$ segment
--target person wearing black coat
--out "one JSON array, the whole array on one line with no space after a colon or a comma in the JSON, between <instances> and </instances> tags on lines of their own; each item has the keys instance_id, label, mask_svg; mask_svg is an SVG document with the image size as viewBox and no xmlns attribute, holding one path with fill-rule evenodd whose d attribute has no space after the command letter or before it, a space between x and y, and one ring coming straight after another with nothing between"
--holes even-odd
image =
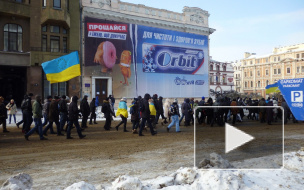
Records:
<instances>
[{"instance_id":1,"label":"person wearing black coat","mask_svg":"<svg viewBox=\"0 0 304 190\"><path fill-rule=\"evenodd\" d=\"M190 103L190 99L188 98L187 97L184 105L182 108L185 116L185 126L190 126L191 116L193 113L192 114L192 109Z\"/></svg>"},{"instance_id":2,"label":"person wearing black coat","mask_svg":"<svg viewBox=\"0 0 304 190\"><path fill-rule=\"evenodd\" d=\"M146 93L148 94L145 94L144 99L142 101L142 106L141 104L142 110L140 110L142 113L141 118L142 116L142 121L140 126L139 135L140 136L145 136L142 133L143 128L144 129L146 122L150 129L151 135L155 135L158 133L154 131L150 120L150 115L149 102L148 102L151 98L150 94Z\"/></svg>"},{"instance_id":3,"label":"person wearing black coat","mask_svg":"<svg viewBox=\"0 0 304 190\"><path fill-rule=\"evenodd\" d=\"M24 119L23 110L21 106L22 119L21 121L17 122L16 126L19 128L19 124L20 126L23 122L24 124ZM24 95L24 99L22 101L21 105L25 102L23 101L26 101L28 97L27 95Z\"/></svg>"},{"instance_id":4,"label":"person wearing black coat","mask_svg":"<svg viewBox=\"0 0 304 190\"><path fill-rule=\"evenodd\" d=\"M5 104L3 103L4 101L4 99L1 95L0 98L0 126L2 123L3 133L9 132L6 128L6 120L8 116L7 115L7 110Z\"/></svg>"},{"instance_id":5,"label":"person wearing black coat","mask_svg":"<svg viewBox=\"0 0 304 190\"><path fill-rule=\"evenodd\" d=\"M80 108L82 116L82 119L81 128L87 128L87 121L90 114L90 107L87 100L89 98L87 97L89 96L85 95L80 104Z\"/></svg>"},{"instance_id":6,"label":"person wearing black coat","mask_svg":"<svg viewBox=\"0 0 304 190\"><path fill-rule=\"evenodd\" d=\"M109 98L106 98L103 102L102 107L102 111L104 114L105 119L106 117L106 121L104 127L105 130L110 130L111 126L112 114L115 118L116 117L115 114L111 108L109 102Z\"/></svg>"},{"instance_id":7,"label":"person wearing black coat","mask_svg":"<svg viewBox=\"0 0 304 190\"><path fill-rule=\"evenodd\" d=\"M29 93L27 98L21 106L21 107L23 111L23 118L24 122L22 131L26 134L26 133L30 131L30 127L33 121L32 115L33 116L32 110L32 106L31 101L33 94L31 93Z\"/></svg>"},{"instance_id":8,"label":"person wearing black coat","mask_svg":"<svg viewBox=\"0 0 304 190\"><path fill-rule=\"evenodd\" d=\"M90 104L90 111L91 113L90 120L89 124L92 125L93 123L92 124L92 119L94 119L94 124L97 124L96 119L96 113L95 112L96 108L95 101L97 99L93 98Z\"/></svg>"},{"instance_id":9,"label":"person wearing black coat","mask_svg":"<svg viewBox=\"0 0 304 190\"><path fill-rule=\"evenodd\" d=\"M56 134L53 130L53 123L55 123L57 128L57 136L63 136L63 134L61 132L59 120L59 116L58 103L60 99L58 96L55 96L51 103L50 102L48 118L49 119L49 123L45 129L43 131L43 135L47 136L47 132L49 128L51 134Z\"/></svg>"},{"instance_id":10,"label":"person wearing black coat","mask_svg":"<svg viewBox=\"0 0 304 190\"><path fill-rule=\"evenodd\" d=\"M67 139L72 139L71 135L71 131L73 124L74 124L77 130L78 135L80 139L85 138L83 137L87 136L82 134L80 126L78 120L79 115L80 111L78 108L77 103L78 98L77 96L73 96L72 98L72 102L70 104L68 108L68 124L67 135Z\"/></svg>"},{"instance_id":11,"label":"person wearing black coat","mask_svg":"<svg viewBox=\"0 0 304 190\"><path fill-rule=\"evenodd\" d=\"M136 98L134 98L134 102L133 100L132 104L130 108L131 120L131 121L133 125L132 130L133 134L137 134L138 133L137 130L138 126L139 128L140 120L139 104L139 100Z\"/></svg>"},{"instance_id":12,"label":"person wearing black coat","mask_svg":"<svg viewBox=\"0 0 304 190\"><path fill-rule=\"evenodd\" d=\"M68 121L68 108L66 100L66 95L62 95L61 98L61 100L59 100L58 104L60 119L60 130L62 131L64 130L64 126Z\"/></svg>"},{"instance_id":13,"label":"person wearing black coat","mask_svg":"<svg viewBox=\"0 0 304 190\"><path fill-rule=\"evenodd\" d=\"M161 116L164 121L165 122L162 122L162 124L165 123L165 124L169 123L165 120L167 119L164 115L163 102L163 98L164 97L160 96L158 101L157 102L158 105L156 106L158 110L157 111L156 118L155 120L157 124L160 116Z\"/></svg>"}]
</instances>

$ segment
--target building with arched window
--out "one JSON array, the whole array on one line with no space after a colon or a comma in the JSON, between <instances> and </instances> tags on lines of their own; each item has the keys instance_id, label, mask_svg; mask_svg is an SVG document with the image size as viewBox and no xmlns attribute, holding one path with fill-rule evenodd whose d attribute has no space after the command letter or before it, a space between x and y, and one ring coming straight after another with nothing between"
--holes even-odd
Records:
<instances>
[{"instance_id":1,"label":"building with arched window","mask_svg":"<svg viewBox=\"0 0 304 190\"><path fill-rule=\"evenodd\" d=\"M68 0L44 0L40 1L20 0L12 1L0 1L0 91L0 95L7 100L11 98L15 99L18 106L21 104L24 94L31 92L35 95L40 95L43 97L50 95L66 95L70 96L80 94L80 77L73 79L68 82L51 84L47 81L41 66L42 63L62 56L73 51L79 51L80 45L79 46L80 36L79 30L80 26L79 17L80 19L79 2L70 4Z\"/></svg>"}]
</instances>

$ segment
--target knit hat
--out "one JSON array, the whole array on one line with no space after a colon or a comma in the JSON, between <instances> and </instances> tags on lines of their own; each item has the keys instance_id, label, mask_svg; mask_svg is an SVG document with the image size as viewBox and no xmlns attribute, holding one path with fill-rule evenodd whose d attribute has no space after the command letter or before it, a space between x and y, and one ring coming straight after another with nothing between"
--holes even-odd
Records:
<instances>
[{"instance_id":1,"label":"knit hat","mask_svg":"<svg viewBox=\"0 0 304 190\"><path fill-rule=\"evenodd\" d=\"M205 100L205 97L203 95L202 100Z\"/></svg>"},{"instance_id":2,"label":"knit hat","mask_svg":"<svg viewBox=\"0 0 304 190\"><path fill-rule=\"evenodd\" d=\"M127 102L125 101L127 101L126 97L124 97L120 100L123 101Z\"/></svg>"}]
</instances>

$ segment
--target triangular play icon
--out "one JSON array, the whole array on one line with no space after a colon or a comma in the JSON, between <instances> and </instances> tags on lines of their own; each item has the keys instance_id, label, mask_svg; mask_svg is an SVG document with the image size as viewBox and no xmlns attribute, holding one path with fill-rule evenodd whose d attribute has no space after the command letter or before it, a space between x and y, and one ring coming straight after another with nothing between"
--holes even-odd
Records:
<instances>
[{"instance_id":1,"label":"triangular play icon","mask_svg":"<svg viewBox=\"0 0 304 190\"><path fill-rule=\"evenodd\" d=\"M229 152L246 143L256 138L232 126L227 123L225 123L225 153L229 153Z\"/></svg>"}]
</instances>

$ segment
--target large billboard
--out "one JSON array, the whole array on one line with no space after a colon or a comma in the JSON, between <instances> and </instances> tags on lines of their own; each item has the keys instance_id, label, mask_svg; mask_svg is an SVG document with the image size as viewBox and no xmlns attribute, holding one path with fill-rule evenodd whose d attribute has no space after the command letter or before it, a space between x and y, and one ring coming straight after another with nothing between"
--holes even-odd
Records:
<instances>
[{"instance_id":1,"label":"large billboard","mask_svg":"<svg viewBox=\"0 0 304 190\"><path fill-rule=\"evenodd\" d=\"M158 94L164 97L195 97L208 96L208 37L203 35L199 35L157 28L132 24L122 23L92 18L85 18L86 27L85 36L85 76L111 76L113 79L113 93L117 97L126 97L131 98L139 95L143 96L145 93Z\"/></svg>"},{"instance_id":2,"label":"large billboard","mask_svg":"<svg viewBox=\"0 0 304 190\"><path fill-rule=\"evenodd\" d=\"M137 56L136 60L137 72L137 93L141 95L147 92L153 94L155 93L165 97L195 97L208 96L208 37L206 36L187 33L138 25L136 27L136 50Z\"/></svg>"}]
</instances>

